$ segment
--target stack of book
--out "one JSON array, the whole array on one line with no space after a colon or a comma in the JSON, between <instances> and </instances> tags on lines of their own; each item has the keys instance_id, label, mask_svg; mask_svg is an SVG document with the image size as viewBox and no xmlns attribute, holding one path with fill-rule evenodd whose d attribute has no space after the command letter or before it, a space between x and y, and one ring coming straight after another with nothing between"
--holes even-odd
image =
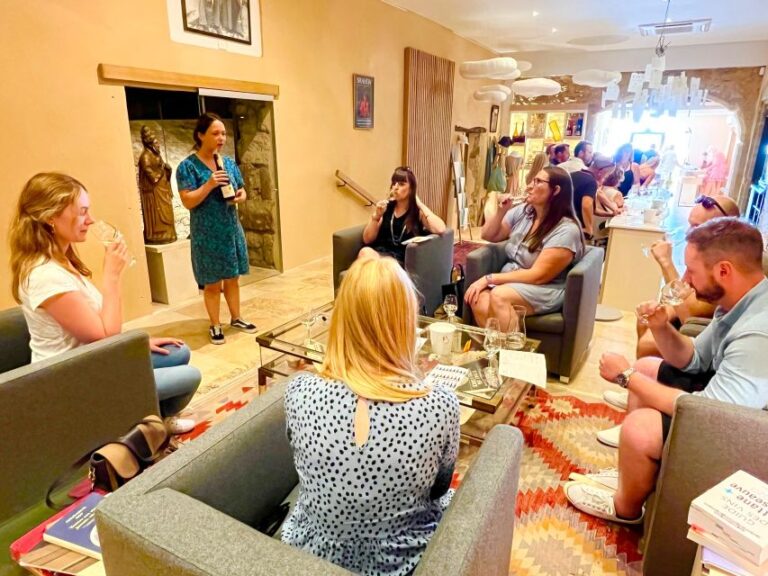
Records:
<instances>
[{"instance_id":1,"label":"stack of book","mask_svg":"<svg viewBox=\"0 0 768 576\"><path fill-rule=\"evenodd\" d=\"M703 573L713 575L722 574L736 576L768 576L768 484L743 471L738 471L692 501L688 516L689 529L688 538L700 545Z\"/></svg>"},{"instance_id":2,"label":"stack of book","mask_svg":"<svg viewBox=\"0 0 768 576\"><path fill-rule=\"evenodd\" d=\"M105 497L101 494L94 492L82 498L15 541L10 548L10 556L21 566L30 572L41 576L65 575L78 576L101 576L105 574L101 558L101 550L95 523L94 511L99 502Z\"/></svg>"}]
</instances>

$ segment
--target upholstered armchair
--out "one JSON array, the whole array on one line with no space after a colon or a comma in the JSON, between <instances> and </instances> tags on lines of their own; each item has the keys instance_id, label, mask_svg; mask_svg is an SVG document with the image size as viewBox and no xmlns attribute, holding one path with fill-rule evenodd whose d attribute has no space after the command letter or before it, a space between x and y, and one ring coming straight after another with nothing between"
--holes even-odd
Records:
<instances>
[{"instance_id":1,"label":"upholstered armchair","mask_svg":"<svg viewBox=\"0 0 768 576\"><path fill-rule=\"evenodd\" d=\"M539 351L545 355L548 371L559 376L561 381L567 383L575 374L585 359L594 330L595 315L600 286L603 257L602 248L588 246L584 256L569 272L566 279L565 300L562 310L547 314L526 317L527 336L542 341ZM468 255L466 266L466 287L486 274L499 272L506 262L505 241L480 247ZM464 321L473 325L474 319L470 306L464 306Z\"/></svg>"},{"instance_id":2,"label":"upholstered armchair","mask_svg":"<svg viewBox=\"0 0 768 576\"><path fill-rule=\"evenodd\" d=\"M183 447L118 490L101 504L96 514L106 571L111 576L189 576L250 574L254 576L351 575L349 571L254 530L270 512L297 492L298 477L285 430L284 394L286 383L282 381L196 440ZM520 431L500 424L490 432L462 481L413 575L418 576L508 575L522 443Z\"/></svg>"},{"instance_id":3,"label":"upholstered armchair","mask_svg":"<svg viewBox=\"0 0 768 576\"><path fill-rule=\"evenodd\" d=\"M405 259L405 268L422 297L423 313L431 317L442 302L442 286L450 282L450 277L453 260L453 243L454 233L452 229L447 229L442 235L430 234L425 242L409 244L406 248ZM344 273L354 261L363 247L362 235L364 226L356 226L333 233L333 266L334 294L338 291Z\"/></svg>"}]
</instances>

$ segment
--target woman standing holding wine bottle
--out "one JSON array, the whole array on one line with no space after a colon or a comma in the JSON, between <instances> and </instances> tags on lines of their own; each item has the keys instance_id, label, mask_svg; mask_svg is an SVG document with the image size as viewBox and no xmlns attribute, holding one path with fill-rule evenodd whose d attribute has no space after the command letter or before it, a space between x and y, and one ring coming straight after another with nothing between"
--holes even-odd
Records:
<instances>
[{"instance_id":1,"label":"woman standing holding wine bottle","mask_svg":"<svg viewBox=\"0 0 768 576\"><path fill-rule=\"evenodd\" d=\"M220 117L212 113L204 113L198 119L193 134L195 152L182 161L177 170L177 183L182 203L190 212L191 247L193 270L197 282L204 289L204 301L210 322L209 339L214 344L223 344L225 340L220 321L220 297L222 290L229 309L232 327L248 333L255 333L256 326L242 319L240 315L239 276L249 272L248 256L244 233L238 219L235 204L245 201L246 197L243 179L234 159L220 155L226 140L226 129Z\"/></svg>"}]
</instances>

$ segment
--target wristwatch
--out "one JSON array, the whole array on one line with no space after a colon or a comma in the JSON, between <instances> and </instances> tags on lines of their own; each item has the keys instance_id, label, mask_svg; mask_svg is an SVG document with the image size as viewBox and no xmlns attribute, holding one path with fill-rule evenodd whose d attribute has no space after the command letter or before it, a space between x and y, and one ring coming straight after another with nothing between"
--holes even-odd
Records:
<instances>
[{"instance_id":1,"label":"wristwatch","mask_svg":"<svg viewBox=\"0 0 768 576\"><path fill-rule=\"evenodd\" d=\"M615 383L626 389L628 387L629 379L636 371L634 368L630 367L616 376L614 380Z\"/></svg>"},{"instance_id":2,"label":"wristwatch","mask_svg":"<svg viewBox=\"0 0 768 576\"><path fill-rule=\"evenodd\" d=\"M496 287L496 286L497 285L492 282L492 274L488 274L484 276L487 284L487 289L492 289Z\"/></svg>"}]
</instances>

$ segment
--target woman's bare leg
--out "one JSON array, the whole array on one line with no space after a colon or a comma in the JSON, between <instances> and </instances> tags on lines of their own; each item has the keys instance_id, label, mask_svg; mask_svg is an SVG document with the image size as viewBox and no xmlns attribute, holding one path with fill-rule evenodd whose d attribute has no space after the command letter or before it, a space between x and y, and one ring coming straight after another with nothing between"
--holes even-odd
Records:
<instances>
[{"instance_id":1,"label":"woman's bare leg","mask_svg":"<svg viewBox=\"0 0 768 576\"><path fill-rule=\"evenodd\" d=\"M222 283L219 281L204 286L204 302L211 326L216 326L220 324L220 296L222 287Z\"/></svg>"}]
</instances>

